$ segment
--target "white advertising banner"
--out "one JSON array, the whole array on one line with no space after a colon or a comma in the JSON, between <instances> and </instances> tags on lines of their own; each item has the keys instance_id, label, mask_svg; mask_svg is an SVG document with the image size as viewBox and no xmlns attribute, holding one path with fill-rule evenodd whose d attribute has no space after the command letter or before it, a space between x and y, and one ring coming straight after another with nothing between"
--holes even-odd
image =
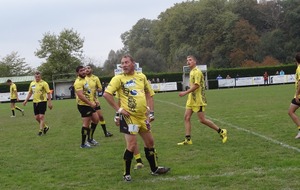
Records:
<instances>
[{"instance_id":1,"label":"white advertising banner","mask_svg":"<svg viewBox=\"0 0 300 190\"><path fill-rule=\"evenodd\" d=\"M270 84L276 84L285 83L286 81L286 75L272 75L274 76L270 76Z\"/></svg>"},{"instance_id":2,"label":"white advertising banner","mask_svg":"<svg viewBox=\"0 0 300 190\"><path fill-rule=\"evenodd\" d=\"M221 87L234 87L235 85L235 79L234 78L232 79L219 79L218 82L218 86Z\"/></svg>"},{"instance_id":3,"label":"white advertising banner","mask_svg":"<svg viewBox=\"0 0 300 190\"><path fill-rule=\"evenodd\" d=\"M253 77L253 85L263 85L264 83L264 78L261 76L256 76L258 77Z\"/></svg>"},{"instance_id":4,"label":"white advertising banner","mask_svg":"<svg viewBox=\"0 0 300 190\"><path fill-rule=\"evenodd\" d=\"M243 77L234 79L222 79L218 80L218 87L224 87L243 86L262 85L264 85L264 78L261 76L258 76L254 77ZM275 75L269 76L269 84L277 84L290 83L294 83L295 81L295 74L291 74L289 75Z\"/></svg>"},{"instance_id":5,"label":"white advertising banner","mask_svg":"<svg viewBox=\"0 0 300 190\"><path fill-rule=\"evenodd\" d=\"M236 78L236 86L248 86L252 85L253 77L244 77L240 78Z\"/></svg>"},{"instance_id":6,"label":"white advertising banner","mask_svg":"<svg viewBox=\"0 0 300 190\"><path fill-rule=\"evenodd\" d=\"M175 82L169 82L165 83L151 83L152 89L155 91L176 91L177 89L177 83Z\"/></svg>"},{"instance_id":7,"label":"white advertising banner","mask_svg":"<svg viewBox=\"0 0 300 190\"><path fill-rule=\"evenodd\" d=\"M294 83L295 81L295 74L291 74L293 75L285 75L288 77L286 79L288 80L285 82L290 83Z\"/></svg>"},{"instance_id":8,"label":"white advertising banner","mask_svg":"<svg viewBox=\"0 0 300 190\"><path fill-rule=\"evenodd\" d=\"M175 82L169 82L165 83L160 83L160 90L163 91L176 91L177 89L177 83Z\"/></svg>"},{"instance_id":9,"label":"white advertising banner","mask_svg":"<svg viewBox=\"0 0 300 190\"><path fill-rule=\"evenodd\" d=\"M9 92L7 93L0 93L0 102L9 102L10 100L10 94ZM28 94L28 92L18 92L18 97L20 101L24 101L26 98ZM32 95L30 99L31 101L32 99Z\"/></svg>"}]
</instances>

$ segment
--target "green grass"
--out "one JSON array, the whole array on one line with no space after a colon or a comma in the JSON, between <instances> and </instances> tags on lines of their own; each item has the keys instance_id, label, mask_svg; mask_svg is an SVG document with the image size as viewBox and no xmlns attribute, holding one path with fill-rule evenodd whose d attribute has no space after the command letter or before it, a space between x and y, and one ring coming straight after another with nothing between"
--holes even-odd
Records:
<instances>
[{"instance_id":1,"label":"green grass","mask_svg":"<svg viewBox=\"0 0 300 190\"><path fill-rule=\"evenodd\" d=\"M227 144L222 144L220 138L217 133L199 123L195 115L192 119L192 130L193 146L177 146L177 142L184 140L184 132L183 117L186 97L180 98L177 92L155 94L155 120L152 127L159 158L159 163L172 168L171 172L164 176L150 176L149 171L149 166L144 156L142 143L139 137L139 143L145 167L138 171L132 171L133 182L128 183L122 182L123 164L122 159L125 146L124 137L113 124L113 118L114 112L102 98L100 98L109 131L115 135L111 138L105 138L99 125L96 134L96 139L101 145L89 150L79 148L81 135L81 119L74 100L65 100L53 101L54 109L46 112L46 121L51 128L46 136L39 137L36 135L38 130L37 122L33 119L32 102L27 104L24 118L18 111L16 118L10 118L10 110L8 102L0 104L0 168L0 189L127 189L226 189L299 189L299 169L300 141L293 139L298 130L289 117L287 111L294 92L294 85L279 85L275 86L227 89L206 91L208 102L206 115L218 125L228 130L229 138Z\"/></svg>"}]
</instances>

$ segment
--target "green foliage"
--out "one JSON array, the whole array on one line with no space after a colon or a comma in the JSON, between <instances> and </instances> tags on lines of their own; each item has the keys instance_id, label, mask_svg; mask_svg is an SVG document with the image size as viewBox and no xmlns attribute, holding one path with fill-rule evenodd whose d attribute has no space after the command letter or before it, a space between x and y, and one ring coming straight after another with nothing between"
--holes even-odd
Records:
<instances>
[{"instance_id":1,"label":"green foliage","mask_svg":"<svg viewBox=\"0 0 300 190\"><path fill-rule=\"evenodd\" d=\"M300 24L300 5L299 1L293 0L266 1L259 3L255 0L202 0L200 1L186 1L175 5L159 15L157 20L153 20L141 19L134 25L130 31L125 32L122 36L125 52L132 54L135 58L138 54L140 60L144 61L148 72L148 68L152 68L152 72L156 71L157 67L149 66L152 61L145 61L149 58L148 53L153 57L156 55L162 59L160 69L170 72L179 72L181 64L185 62L187 55L192 54L196 56L200 63L208 65L209 68L232 68L251 63L255 64L263 64L263 60L267 58L273 58L282 63L292 62L295 52L300 51L300 46L298 42L300 38L299 32ZM153 58L150 60L158 61Z\"/></svg>"},{"instance_id":2,"label":"green foliage","mask_svg":"<svg viewBox=\"0 0 300 190\"><path fill-rule=\"evenodd\" d=\"M38 69L42 72L43 77L47 80L52 80L52 75L58 74L69 73L74 73L77 66L81 64L83 49L82 51L84 39L80 38L80 34L72 29L64 29L59 35L51 34L49 32L44 35L43 39L39 41L41 47L35 53L35 55L46 60Z\"/></svg>"},{"instance_id":3,"label":"green foliage","mask_svg":"<svg viewBox=\"0 0 300 190\"><path fill-rule=\"evenodd\" d=\"M155 95L155 120L152 127L157 152L159 165L171 167L171 172L162 176L150 176L149 171L149 165L143 153L143 144L141 138L137 138L145 168L132 172L133 181L129 184L122 181L123 168L124 136L119 133L119 128L114 126L113 119L115 112L104 100L100 98L102 108L108 130L115 135L110 138L105 138L99 125L94 135L100 146L88 150L79 148L81 137L81 118L76 106L75 100L59 100L53 101L54 108L46 112L46 123L51 127L46 136L37 137L38 124L32 116L33 112L31 102L24 108L20 102L16 104L25 109L25 117L18 112L16 118L10 118L10 104L1 104L0 111L2 125L0 136L2 146L0 150L1 158L1 178L0 189L4 190L17 189L42 189L71 190L91 189L124 190L128 189L137 190L142 188L146 190L187 189L193 190L204 189L220 189L224 190L239 189L299 189L299 182L294 178L300 173L299 164L299 142L294 139L298 129L287 115L287 109L294 92L294 85L279 85L275 86L216 90L206 90L208 104L205 115L219 126L228 130L229 134L228 142L224 145L216 132L200 123L194 114L191 119L193 146L177 146L177 142L184 139L184 123L183 119L186 97L180 99L177 92L171 93L160 93ZM133 159L132 164L136 164Z\"/></svg>"},{"instance_id":4,"label":"green foliage","mask_svg":"<svg viewBox=\"0 0 300 190\"><path fill-rule=\"evenodd\" d=\"M12 53L7 55L0 60L0 77L17 76L25 76L31 74L33 72L31 67L25 62L25 58L21 58L18 52L12 52Z\"/></svg>"}]
</instances>

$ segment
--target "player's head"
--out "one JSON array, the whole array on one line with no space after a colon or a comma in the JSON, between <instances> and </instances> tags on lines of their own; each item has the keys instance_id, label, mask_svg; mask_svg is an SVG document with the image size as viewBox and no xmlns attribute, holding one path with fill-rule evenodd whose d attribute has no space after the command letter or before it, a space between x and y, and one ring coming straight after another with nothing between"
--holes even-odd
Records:
<instances>
[{"instance_id":1,"label":"player's head","mask_svg":"<svg viewBox=\"0 0 300 190\"><path fill-rule=\"evenodd\" d=\"M92 69L91 65L87 65L85 68L86 72L86 76L87 74L88 76L92 74Z\"/></svg>"},{"instance_id":2,"label":"player's head","mask_svg":"<svg viewBox=\"0 0 300 190\"><path fill-rule=\"evenodd\" d=\"M86 74L86 70L84 66L81 65L77 67L76 70L77 75L82 78L85 78Z\"/></svg>"},{"instance_id":3,"label":"player's head","mask_svg":"<svg viewBox=\"0 0 300 190\"><path fill-rule=\"evenodd\" d=\"M300 63L300 52L298 52L295 57L296 60L299 65Z\"/></svg>"},{"instance_id":4,"label":"player's head","mask_svg":"<svg viewBox=\"0 0 300 190\"><path fill-rule=\"evenodd\" d=\"M135 62L132 56L128 55L124 55L121 60L121 66L122 68L124 73L127 74L133 74L135 70Z\"/></svg>"},{"instance_id":5,"label":"player's head","mask_svg":"<svg viewBox=\"0 0 300 190\"><path fill-rule=\"evenodd\" d=\"M197 61L196 57L192 55L188 55L187 58L187 64L190 68L194 68L196 65Z\"/></svg>"},{"instance_id":6,"label":"player's head","mask_svg":"<svg viewBox=\"0 0 300 190\"><path fill-rule=\"evenodd\" d=\"M41 79L41 73L38 71L36 71L34 75L36 83L37 81L38 83Z\"/></svg>"},{"instance_id":7,"label":"player's head","mask_svg":"<svg viewBox=\"0 0 300 190\"><path fill-rule=\"evenodd\" d=\"M6 82L9 86L12 82L9 78Z\"/></svg>"}]
</instances>

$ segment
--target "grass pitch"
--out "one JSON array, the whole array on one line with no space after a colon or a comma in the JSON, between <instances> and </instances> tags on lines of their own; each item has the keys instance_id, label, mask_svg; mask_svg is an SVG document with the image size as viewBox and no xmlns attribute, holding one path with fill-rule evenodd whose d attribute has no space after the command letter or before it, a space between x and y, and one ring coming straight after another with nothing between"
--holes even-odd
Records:
<instances>
[{"instance_id":1,"label":"grass pitch","mask_svg":"<svg viewBox=\"0 0 300 190\"><path fill-rule=\"evenodd\" d=\"M10 118L9 102L0 104L0 189L117 189L197 189L299 189L300 159L300 140L293 139L298 130L287 114L288 107L294 94L294 85L278 85L262 87L234 88L207 91L208 105L205 114L218 125L228 130L228 141L224 145L216 132L198 122L195 114L192 119L192 133L193 145L183 146L177 146L177 142L184 140L184 130L183 117L186 97L179 97L177 92L155 94L155 120L152 127L159 159L159 165L171 167L171 172L163 176L150 176L149 171L149 166L144 156L142 142L139 138L140 151L146 168L136 171L132 170L132 183L126 183L122 181L123 164L122 159L125 146L124 138L113 122L114 111L108 105L104 99L100 98L108 130L115 135L110 138L105 138L100 125L94 137L101 145L92 149L80 149L81 129L81 119L74 100L61 100L53 101L54 106L53 110L47 110L46 115L47 124L51 127L47 135L40 137L36 135L38 131L37 122L33 119L32 102L26 104L24 117L17 111L17 118ZM21 103L17 104L22 107Z\"/></svg>"}]
</instances>

